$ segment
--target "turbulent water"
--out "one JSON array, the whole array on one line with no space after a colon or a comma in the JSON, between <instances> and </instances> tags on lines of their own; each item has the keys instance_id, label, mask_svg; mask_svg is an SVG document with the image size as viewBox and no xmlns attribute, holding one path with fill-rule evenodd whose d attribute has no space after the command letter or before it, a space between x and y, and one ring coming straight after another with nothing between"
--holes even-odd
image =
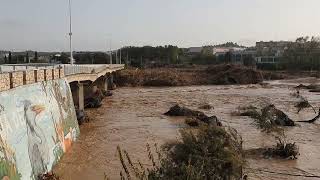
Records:
<instances>
[{"instance_id":1,"label":"turbulent water","mask_svg":"<svg viewBox=\"0 0 320 180\"><path fill-rule=\"evenodd\" d=\"M203 111L208 115L216 115L224 124L236 128L243 138L245 149L249 149L273 146L275 142L274 137L261 132L252 124L253 120L248 117L231 116L231 112L235 111L238 106L253 105L260 106L264 104L272 103L278 108L288 114L290 118L296 121L312 119L315 115L311 108L297 114L297 110L294 106L298 99L292 96L293 87L301 83L310 83L317 80L311 79L301 79L286 81L272 81L267 85L215 86L203 86L156 88L121 88L115 91L113 96L105 99L101 108L87 111L92 120L82 126L80 139L64 157L54 171L63 179L78 179L82 180L93 179L119 179L121 165L115 148L119 145L130 153L132 159L139 160L148 165L146 149L146 144L162 144L169 141L176 140L179 134L179 129L185 127L183 118L171 118L163 115L173 104L178 103L190 108L197 109L202 103L209 103L215 107L211 110ZM300 155L297 160L285 160L265 159L259 156L247 158L247 166L246 171L250 179L304 179L298 175L320 175L320 121L316 124L299 123L296 127L285 128L288 140L296 142L300 150ZM313 106L320 107L320 94L310 92L302 90L300 94L308 99Z\"/></svg>"}]
</instances>

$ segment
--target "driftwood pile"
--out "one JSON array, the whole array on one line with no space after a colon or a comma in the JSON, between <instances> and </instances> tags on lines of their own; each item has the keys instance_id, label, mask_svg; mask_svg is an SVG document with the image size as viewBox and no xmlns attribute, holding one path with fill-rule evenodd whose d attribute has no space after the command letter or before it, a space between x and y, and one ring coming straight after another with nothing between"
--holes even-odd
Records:
<instances>
[{"instance_id":1,"label":"driftwood pile","mask_svg":"<svg viewBox=\"0 0 320 180\"><path fill-rule=\"evenodd\" d=\"M165 113L165 115L170 116L186 116L187 118L186 123L191 126L198 126L201 122L204 123L211 125L223 126L222 125L222 124L215 115L210 117L206 115L202 112L200 111L192 110L188 108L177 105L176 105L172 107L171 107L169 111Z\"/></svg>"}]
</instances>

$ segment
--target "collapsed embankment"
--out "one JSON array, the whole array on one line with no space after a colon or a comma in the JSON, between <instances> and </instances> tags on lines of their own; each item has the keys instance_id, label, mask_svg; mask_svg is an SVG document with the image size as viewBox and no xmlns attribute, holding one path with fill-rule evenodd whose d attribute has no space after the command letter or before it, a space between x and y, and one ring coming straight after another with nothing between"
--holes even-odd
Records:
<instances>
[{"instance_id":1,"label":"collapsed embankment","mask_svg":"<svg viewBox=\"0 0 320 180\"><path fill-rule=\"evenodd\" d=\"M260 83L264 80L284 79L286 77L284 75L268 72L264 72L243 66L236 65L222 64L224 65L206 66L193 66L181 68L172 67L164 68L143 69L139 69L127 68L126 70L120 71L115 74L117 85L122 86L178 86L201 85L222 85L245 84L255 84Z\"/></svg>"}]
</instances>

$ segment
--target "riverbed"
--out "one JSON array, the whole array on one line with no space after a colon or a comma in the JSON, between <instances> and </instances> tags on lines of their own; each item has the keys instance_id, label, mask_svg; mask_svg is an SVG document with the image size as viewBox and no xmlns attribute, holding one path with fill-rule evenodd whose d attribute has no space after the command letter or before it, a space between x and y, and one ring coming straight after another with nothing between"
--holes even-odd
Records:
<instances>
[{"instance_id":1,"label":"riverbed","mask_svg":"<svg viewBox=\"0 0 320 180\"><path fill-rule=\"evenodd\" d=\"M240 106L250 105L261 106L271 103L284 112L295 121L312 119L315 115L312 109L306 109L298 114L294 105L299 100L291 95L295 92L293 87L302 83L310 84L319 80L307 79L272 81L262 85L201 86L150 88L141 87L137 88L120 88L114 91L114 95L105 99L101 108L86 110L91 120L81 127L81 135L79 139L53 170L62 179L70 180L105 179L119 179L119 174L121 167L116 149L118 145L129 152L132 159L139 160L148 165L146 149L146 144L154 145L156 142L159 146L166 142L177 140L180 128L187 128L184 123L184 118L171 118L163 115L170 107L177 103L196 110L202 103L210 103L215 109L203 111L208 115L216 115L224 124L235 128L243 137L245 150L275 145L274 137L260 131L252 124L253 120L248 117L231 116L232 112ZM288 140L295 142L299 146L300 154L297 160L285 160L265 159L261 157L255 157L247 158L247 166L246 171L250 179L304 179L300 177L287 175L320 175L320 121L313 124L300 123L295 127L285 128ZM308 99L313 106L320 107L320 93L311 93L306 90L301 90L300 94Z\"/></svg>"}]
</instances>

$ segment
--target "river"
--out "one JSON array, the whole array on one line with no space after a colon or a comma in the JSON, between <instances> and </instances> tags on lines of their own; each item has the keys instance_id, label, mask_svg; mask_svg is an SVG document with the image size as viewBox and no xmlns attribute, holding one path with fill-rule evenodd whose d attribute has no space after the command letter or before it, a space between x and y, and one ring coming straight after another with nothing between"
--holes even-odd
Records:
<instances>
[{"instance_id":1,"label":"river","mask_svg":"<svg viewBox=\"0 0 320 180\"><path fill-rule=\"evenodd\" d=\"M102 180L106 177L113 179L119 179L120 163L116 149L118 145L129 152L131 158L135 160L139 159L143 163L147 163L146 143L152 144L156 143L160 145L166 142L176 140L179 135L179 129L186 127L183 118L173 118L162 115L173 105L178 103L190 108L197 109L202 103L207 102L215 107L211 110L203 111L208 115L216 115L224 124L236 128L243 138L245 149L274 146L275 141L273 137L261 132L252 123L252 119L245 117L232 116L231 112L236 110L238 106L251 105L258 105L271 103L289 115L295 121L312 119L315 115L312 109L307 109L299 114L294 106L298 99L293 97L290 93L294 92L292 88L300 83L310 83L318 80L312 79L300 79L296 80L269 81L269 85L201 86L156 88L120 88L114 91L114 95L105 99L101 108L86 110L91 120L81 127L81 135L79 139L53 170L62 180L82 180L93 179ZM285 175L289 174L320 175L320 122L313 124L300 123L295 127L285 128L288 140L296 142L300 150L300 155L297 160L286 160L264 159L260 157L252 157L247 159L247 171L250 179L303 179L302 177ZM320 94L301 90L301 95L307 98L313 106L320 107ZM271 173L266 171L280 172L284 175Z\"/></svg>"}]
</instances>

